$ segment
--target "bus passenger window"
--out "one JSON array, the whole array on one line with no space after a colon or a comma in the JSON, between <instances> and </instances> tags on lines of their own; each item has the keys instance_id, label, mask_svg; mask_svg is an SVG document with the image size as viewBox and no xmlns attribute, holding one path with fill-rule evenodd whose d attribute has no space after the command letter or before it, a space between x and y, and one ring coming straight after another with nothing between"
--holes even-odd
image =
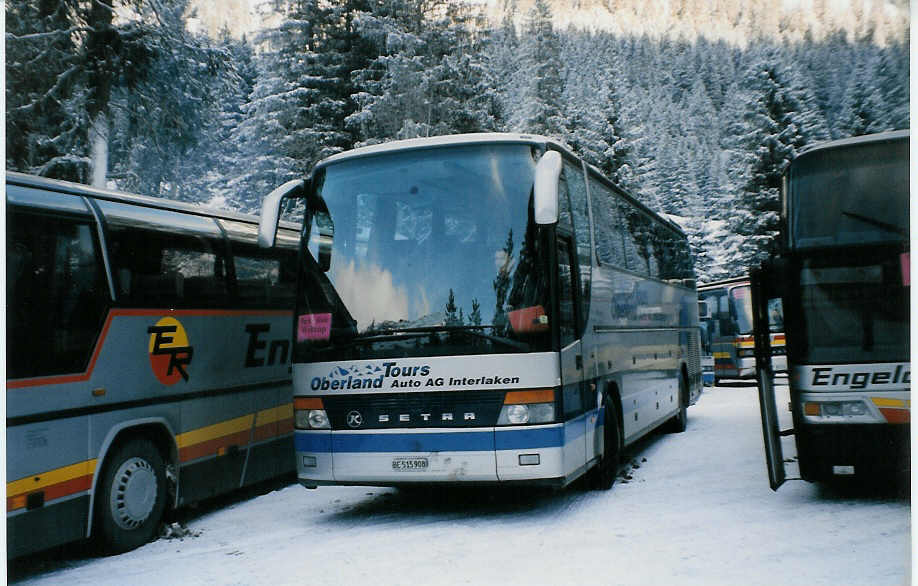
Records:
<instances>
[{"instance_id":1,"label":"bus passenger window","mask_svg":"<svg viewBox=\"0 0 918 586\"><path fill-rule=\"evenodd\" d=\"M111 227L109 233L113 270L118 279L119 302L132 306L163 307L217 307L226 306L228 299L222 244L203 237L183 236L158 231L129 228Z\"/></svg>"},{"instance_id":2,"label":"bus passenger window","mask_svg":"<svg viewBox=\"0 0 918 586\"><path fill-rule=\"evenodd\" d=\"M92 225L90 219L57 217L12 211L8 213L7 252L7 369L9 378L15 378L79 372L86 367L109 300L109 294Z\"/></svg>"},{"instance_id":3,"label":"bus passenger window","mask_svg":"<svg viewBox=\"0 0 918 586\"><path fill-rule=\"evenodd\" d=\"M267 256L256 249L233 244L233 253L236 278L237 305L248 308L293 308L295 299L296 267L296 252L290 251L285 257Z\"/></svg>"}]
</instances>

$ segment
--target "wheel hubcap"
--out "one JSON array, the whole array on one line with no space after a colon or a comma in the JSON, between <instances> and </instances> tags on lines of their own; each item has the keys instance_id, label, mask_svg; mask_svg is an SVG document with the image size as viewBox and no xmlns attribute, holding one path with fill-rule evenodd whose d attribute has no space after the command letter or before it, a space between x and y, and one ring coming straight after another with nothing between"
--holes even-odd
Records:
<instances>
[{"instance_id":1,"label":"wheel hubcap","mask_svg":"<svg viewBox=\"0 0 918 586\"><path fill-rule=\"evenodd\" d=\"M142 458L135 457L127 460L117 470L111 493L110 507L114 521L123 529L135 529L144 523L149 517L156 503L157 489L157 479L151 464Z\"/></svg>"}]
</instances>

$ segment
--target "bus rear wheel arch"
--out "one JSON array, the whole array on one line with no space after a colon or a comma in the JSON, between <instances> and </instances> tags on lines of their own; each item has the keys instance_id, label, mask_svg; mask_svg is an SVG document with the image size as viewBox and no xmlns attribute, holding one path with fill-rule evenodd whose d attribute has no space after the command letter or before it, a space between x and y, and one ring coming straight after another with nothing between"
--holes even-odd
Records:
<instances>
[{"instance_id":1,"label":"bus rear wheel arch","mask_svg":"<svg viewBox=\"0 0 918 586\"><path fill-rule=\"evenodd\" d=\"M116 445L107 458L100 476L99 489L95 503L95 539L105 553L119 553L131 550L152 540L158 532L165 509L168 491L165 460L158 446L148 438L132 437Z\"/></svg>"}]
</instances>

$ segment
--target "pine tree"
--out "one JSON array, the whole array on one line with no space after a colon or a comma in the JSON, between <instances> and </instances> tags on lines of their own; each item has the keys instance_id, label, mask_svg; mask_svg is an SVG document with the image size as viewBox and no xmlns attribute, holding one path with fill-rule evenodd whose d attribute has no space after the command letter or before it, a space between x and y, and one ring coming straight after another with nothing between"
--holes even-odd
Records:
<instances>
[{"instance_id":1,"label":"pine tree","mask_svg":"<svg viewBox=\"0 0 918 586\"><path fill-rule=\"evenodd\" d=\"M779 192L782 174L797 151L806 144L827 138L826 126L820 123L811 93L794 84L798 79L788 67L782 64L781 55L773 48L761 52L752 63L743 81L746 99L744 116L738 129L739 150L735 152L735 160L742 172L739 198L732 209L731 230L744 238L743 244L728 252L731 274L739 274L763 260L778 232L779 210Z\"/></svg>"},{"instance_id":2,"label":"pine tree","mask_svg":"<svg viewBox=\"0 0 918 586\"><path fill-rule=\"evenodd\" d=\"M553 28L551 10L546 0L536 0L527 15L521 45L520 83L522 88L517 113L510 118L510 126L513 131L540 134L563 139L568 134L566 122L564 118L561 97L563 91L562 74L563 66L560 56L560 43L558 35Z\"/></svg>"},{"instance_id":3,"label":"pine tree","mask_svg":"<svg viewBox=\"0 0 918 586\"><path fill-rule=\"evenodd\" d=\"M845 91L837 127L842 136L856 136L878 132L891 129L892 125L883 106L884 102L874 74L876 63L876 59L868 57L859 61L854 69L854 73L850 76L848 86Z\"/></svg>"}]
</instances>

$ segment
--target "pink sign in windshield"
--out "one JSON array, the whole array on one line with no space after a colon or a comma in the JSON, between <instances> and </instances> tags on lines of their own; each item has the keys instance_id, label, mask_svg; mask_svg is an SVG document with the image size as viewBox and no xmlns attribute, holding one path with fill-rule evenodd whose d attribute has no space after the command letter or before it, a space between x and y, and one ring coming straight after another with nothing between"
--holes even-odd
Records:
<instances>
[{"instance_id":1,"label":"pink sign in windshield","mask_svg":"<svg viewBox=\"0 0 918 586\"><path fill-rule=\"evenodd\" d=\"M322 340L329 340L332 318L331 313L320 313L318 314L308 314L300 315L298 319L297 338L298 341Z\"/></svg>"}]
</instances>

